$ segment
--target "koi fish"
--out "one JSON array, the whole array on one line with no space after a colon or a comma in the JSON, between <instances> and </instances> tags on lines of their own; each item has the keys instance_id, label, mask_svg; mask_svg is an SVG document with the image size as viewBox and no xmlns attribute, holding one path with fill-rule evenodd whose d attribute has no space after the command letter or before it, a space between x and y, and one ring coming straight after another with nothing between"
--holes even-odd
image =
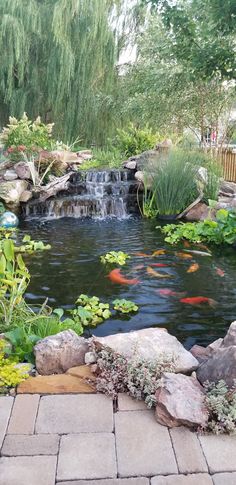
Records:
<instances>
[{"instance_id":1,"label":"koi fish","mask_svg":"<svg viewBox=\"0 0 236 485\"><path fill-rule=\"evenodd\" d=\"M130 279L125 278L121 273L121 270L117 268L117 269L112 270L109 274L108 277L113 283L121 284L125 284L134 285L139 283L141 282L137 279L136 278Z\"/></svg>"},{"instance_id":2,"label":"koi fish","mask_svg":"<svg viewBox=\"0 0 236 485\"><path fill-rule=\"evenodd\" d=\"M221 269L220 268L216 268L216 271L217 275L221 276L219 277L224 277L225 276L225 272Z\"/></svg>"},{"instance_id":3,"label":"koi fish","mask_svg":"<svg viewBox=\"0 0 236 485\"><path fill-rule=\"evenodd\" d=\"M197 250L187 250L186 248L186 252L194 254L201 256L212 256L212 254L208 252L199 251Z\"/></svg>"},{"instance_id":4,"label":"koi fish","mask_svg":"<svg viewBox=\"0 0 236 485\"><path fill-rule=\"evenodd\" d=\"M189 248L190 247L190 243L186 240L183 242L183 245L185 248Z\"/></svg>"},{"instance_id":5,"label":"koi fish","mask_svg":"<svg viewBox=\"0 0 236 485\"><path fill-rule=\"evenodd\" d=\"M197 246L202 249L208 251L209 251L209 248L205 245L201 243L198 243Z\"/></svg>"},{"instance_id":6,"label":"koi fish","mask_svg":"<svg viewBox=\"0 0 236 485\"><path fill-rule=\"evenodd\" d=\"M161 296L165 298L171 296L180 298L184 297L185 294L186 296L186 292L176 292L171 290L167 288L162 288L164 289L160 289L156 290L156 294L157 293Z\"/></svg>"},{"instance_id":7,"label":"koi fish","mask_svg":"<svg viewBox=\"0 0 236 485\"><path fill-rule=\"evenodd\" d=\"M193 263L189 268L187 271L187 273L191 273L196 272L199 268L199 264L197 263Z\"/></svg>"},{"instance_id":8,"label":"koi fish","mask_svg":"<svg viewBox=\"0 0 236 485\"><path fill-rule=\"evenodd\" d=\"M193 256L189 254L182 252L177 252L175 253L177 257L184 259L192 259Z\"/></svg>"},{"instance_id":9,"label":"koi fish","mask_svg":"<svg viewBox=\"0 0 236 485\"><path fill-rule=\"evenodd\" d=\"M155 277L162 278L170 278L171 276L172 275L168 275L161 273L160 273L154 270L149 266L148 266L146 271L147 271L148 274Z\"/></svg>"},{"instance_id":10,"label":"koi fish","mask_svg":"<svg viewBox=\"0 0 236 485\"><path fill-rule=\"evenodd\" d=\"M157 256L166 254L166 250L162 249L161 249L154 251L152 255L153 256Z\"/></svg>"},{"instance_id":11,"label":"koi fish","mask_svg":"<svg viewBox=\"0 0 236 485\"><path fill-rule=\"evenodd\" d=\"M152 255L143 253L141 252L139 252L134 254L137 256L142 257L152 257Z\"/></svg>"},{"instance_id":12,"label":"koi fish","mask_svg":"<svg viewBox=\"0 0 236 485\"><path fill-rule=\"evenodd\" d=\"M150 266L155 267L168 267L168 265L167 264L159 263L151 263Z\"/></svg>"},{"instance_id":13,"label":"koi fish","mask_svg":"<svg viewBox=\"0 0 236 485\"><path fill-rule=\"evenodd\" d=\"M140 270L144 268L144 265L142 264L140 265L135 266L132 268L135 272L136 271Z\"/></svg>"},{"instance_id":14,"label":"koi fish","mask_svg":"<svg viewBox=\"0 0 236 485\"><path fill-rule=\"evenodd\" d=\"M203 303L206 303L210 305L208 306L215 307L217 304L218 303L214 300L210 298L199 296L197 297L189 297L180 299L180 302L183 303L191 305L199 306L200 305Z\"/></svg>"}]
</instances>

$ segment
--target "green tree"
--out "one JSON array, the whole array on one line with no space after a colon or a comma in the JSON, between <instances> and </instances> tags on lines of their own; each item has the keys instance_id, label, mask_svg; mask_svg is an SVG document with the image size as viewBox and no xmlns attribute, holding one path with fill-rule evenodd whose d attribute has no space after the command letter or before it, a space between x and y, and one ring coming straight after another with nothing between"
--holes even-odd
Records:
<instances>
[{"instance_id":1,"label":"green tree","mask_svg":"<svg viewBox=\"0 0 236 485\"><path fill-rule=\"evenodd\" d=\"M58 128L57 135L68 141L79 136L84 141L102 143L112 127L113 111L113 93L117 80L117 71L116 66L120 49L124 44L124 33L119 21L123 5L123 0L0 0L0 50L1 54L0 71L0 125L4 126L10 114L20 118L25 110L32 119L41 114L43 121L55 121Z\"/></svg>"}]
</instances>

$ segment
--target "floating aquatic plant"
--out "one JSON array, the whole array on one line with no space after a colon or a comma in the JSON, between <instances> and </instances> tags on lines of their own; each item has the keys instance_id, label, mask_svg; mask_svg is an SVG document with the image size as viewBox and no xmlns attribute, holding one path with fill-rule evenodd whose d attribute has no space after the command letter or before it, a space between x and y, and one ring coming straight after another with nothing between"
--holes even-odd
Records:
<instances>
[{"instance_id":1,"label":"floating aquatic plant","mask_svg":"<svg viewBox=\"0 0 236 485\"><path fill-rule=\"evenodd\" d=\"M115 310L121 313L125 314L138 311L138 307L134 302L126 300L127 299L117 299L113 301L114 309Z\"/></svg>"},{"instance_id":2,"label":"floating aquatic plant","mask_svg":"<svg viewBox=\"0 0 236 485\"><path fill-rule=\"evenodd\" d=\"M107 253L107 254L100 257L102 263L107 264L105 263L117 264L121 266L126 264L126 260L131 258L130 257L128 254L121 251L115 252L117 251L111 251Z\"/></svg>"}]
</instances>

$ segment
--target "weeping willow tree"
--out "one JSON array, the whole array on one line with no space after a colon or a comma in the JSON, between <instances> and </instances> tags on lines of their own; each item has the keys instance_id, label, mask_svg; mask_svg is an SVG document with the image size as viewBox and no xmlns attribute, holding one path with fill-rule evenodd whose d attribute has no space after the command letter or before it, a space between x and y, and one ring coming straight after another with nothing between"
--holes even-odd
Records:
<instances>
[{"instance_id":1,"label":"weeping willow tree","mask_svg":"<svg viewBox=\"0 0 236 485\"><path fill-rule=\"evenodd\" d=\"M103 143L105 138L110 134L113 126L113 96L117 81L117 63L124 33L120 19L124 18L123 6L126 2L119 0L0 0L0 50L1 54L0 69L0 125L5 124L10 114L19 117L26 111L31 118L40 114L45 121L56 121L57 135L67 141L80 137L85 142Z\"/></svg>"}]
</instances>

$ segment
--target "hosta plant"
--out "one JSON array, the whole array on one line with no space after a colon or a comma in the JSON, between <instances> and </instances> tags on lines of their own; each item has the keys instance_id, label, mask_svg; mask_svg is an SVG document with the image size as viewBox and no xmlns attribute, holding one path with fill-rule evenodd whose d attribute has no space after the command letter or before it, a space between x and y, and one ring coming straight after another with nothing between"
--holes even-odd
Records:
<instances>
[{"instance_id":1,"label":"hosta plant","mask_svg":"<svg viewBox=\"0 0 236 485\"><path fill-rule=\"evenodd\" d=\"M134 302L126 300L127 299L117 299L113 301L114 309L115 310L121 313L125 314L138 311L138 307Z\"/></svg>"},{"instance_id":2,"label":"hosta plant","mask_svg":"<svg viewBox=\"0 0 236 485\"><path fill-rule=\"evenodd\" d=\"M117 264L121 266L126 264L127 259L130 259L130 257L128 254L121 251L111 251L107 253L107 254L100 257L102 263L104 263Z\"/></svg>"}]
</instances>

